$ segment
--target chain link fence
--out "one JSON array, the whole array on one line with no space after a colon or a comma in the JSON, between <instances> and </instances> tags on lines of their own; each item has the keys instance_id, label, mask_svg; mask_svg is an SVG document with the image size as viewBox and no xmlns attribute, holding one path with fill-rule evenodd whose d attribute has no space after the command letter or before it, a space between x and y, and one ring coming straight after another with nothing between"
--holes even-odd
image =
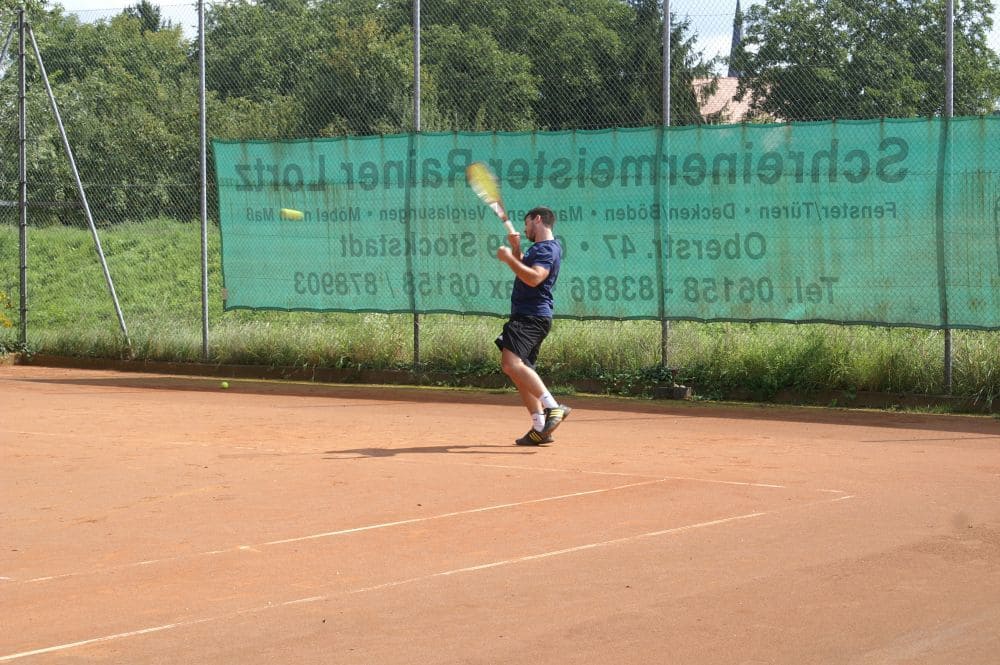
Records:
<instances>
[{"instance_id":1,"label":"chain link fence","mask_svg":"<svg viewBox=\"0 0 1000 665\"><path fill-rule=\"evenodd\" d=\"M946 89L947 29L945 1L845 2L690 0L669 3L639 0L425 0L419 3L369 0L258 0L207 4L205 11L205 75L208 136L223 139L284 139L450 131L555 131L712 123L798 121L993 114L1000 108L1000 41L993 0L955 2L953 100ZM26 331L28 349L116 356L125 352L75 179L44 85L44 65L119 297L136 357L199 360L202 355L198 6L193 4L138 4L129 7L68 12L57 6L29 7L25 16L42 58L38 63L29 38L25 46L26 98L27 257L19 257L19 39L16 10L0 3L0 47L10 38L0 75L0 291L5 296L0 341L10 349L19 346L18 329ZM421 316L413 330L410 316L223 311L214 174L208 168L209 359L270 364L407 365L419 351L421 361L454 366L455 335L482 338L483 354L459 361L471 365L490 362L489 336L500 322L453 316ZM581 360L568 350L554 363L589 362L594 373L605 375L661 361L658 322L566 321L557 327L570 350L583 337L630 341L629 350L595 351ZM670 39L669 92L665 94L664 39ZM25 262L27 311L20 311L19 290ZM380 337L383 351L365 351L372 336ZM663 6L671 13L670 34L664 33ZM268 336L275 326L298 333Z\"/></svg>"}]
</instances>

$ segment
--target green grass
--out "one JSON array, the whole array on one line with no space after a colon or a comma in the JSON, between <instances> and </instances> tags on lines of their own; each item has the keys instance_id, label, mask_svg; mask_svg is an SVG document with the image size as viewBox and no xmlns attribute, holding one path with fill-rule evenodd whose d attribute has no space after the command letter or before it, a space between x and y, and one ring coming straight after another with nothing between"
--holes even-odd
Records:
<instances>
[{"instance_id":1,"label":"green grass","mask_svg":"<svg viewBox=\"0 0 1000 665\"><path fill-rule=\"evenodd\" d=\"M765 401L790 390L808 396L826 391L937 394L943 393L943 332L929 330L857 326L673 322L669 328L669 365L680 369L679 381L695 386L701 397L716 398L738 396ZM408 369L413 361L413 319L410 315L239 311L223 312L218 237L214 228L209 234L209 362L307 368ZM100 230L100 236L131 338L133 357L144 360L202 362L200 225L164 220ZM89 231L80 228L54 227L29 230L28 352L71 356L120 358L128 354ZM556 321L538 367L551 386L597 381L605 392L640 395L667 378L660 364L660 324L652 321ZM421 369L453 375L456 386L469 382L471 377L500 376L498 355L492 342L502 323L500 318L445 315L421 316ZM995 332L954 331L953 393L989 406L1000 394L1000 349ZM0 350L18 349L18 229L0 224Z\"/></svg>"}]
</instances>

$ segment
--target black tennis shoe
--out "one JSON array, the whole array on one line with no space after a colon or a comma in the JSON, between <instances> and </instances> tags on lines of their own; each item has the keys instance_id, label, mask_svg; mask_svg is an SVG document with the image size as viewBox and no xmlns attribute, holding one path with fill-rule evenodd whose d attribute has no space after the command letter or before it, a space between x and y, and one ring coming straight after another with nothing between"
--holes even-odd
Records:
<instances>
[{"instance_id":1,"label":"black tennis shoe","mask_svg":"<svg viewBox=\"0 0 1000 665\"><path fill-rule=\"evenodd\" d=\"M554 438L548 435L543 434L531 428L524 436L515 440L515 444L521 446L534 446L554 442Z\"/></svg>"},{"instance_id":2,"label":"black tennis shoe","mask_svg":"<svg viewBox=\"0 0 1000 665\"><path fill-rule=\"evenodd\" d=\"M562 421L566 419L573 409L564 404L559 404L557 407L544 409L545 423L541 433L543 435L549 435L560 425Z\"/></svg>"}]
</instances>

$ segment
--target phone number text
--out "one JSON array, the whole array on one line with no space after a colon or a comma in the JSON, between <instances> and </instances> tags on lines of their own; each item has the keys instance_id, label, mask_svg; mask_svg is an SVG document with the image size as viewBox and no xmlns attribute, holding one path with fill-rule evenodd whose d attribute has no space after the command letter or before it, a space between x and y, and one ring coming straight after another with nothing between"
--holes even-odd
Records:
<instances>
[{"instance_id":1,"label":"phone number text","mask_svg":"<svg viewBox=\"0 0 1000 665\"><path fill-rule=\"evenodd\" d=\"M504 300L509 299L513 283L511 279L496 279L484 278L475 273L407 272L393 279L388 273L363 272L294 272L293 285L295 293L302 295L343 296L376 296L388 291L390 295L449 296L460 298L484 297ZM666 299L679 298L689 303L700 304L731 303L769 303L784 300L788 303L833 304L836 298L836 287L840 277L832 276L805 277L796 275L778 286L770 276L750 277L688 277L681 278L663 292ZM588 277L573 277L568 280L568 297L573 303L653 301L659 297L657 281L652 275L593 275ZM557 289L557 301L562 289Z\"/></svg>"}]
</instances>

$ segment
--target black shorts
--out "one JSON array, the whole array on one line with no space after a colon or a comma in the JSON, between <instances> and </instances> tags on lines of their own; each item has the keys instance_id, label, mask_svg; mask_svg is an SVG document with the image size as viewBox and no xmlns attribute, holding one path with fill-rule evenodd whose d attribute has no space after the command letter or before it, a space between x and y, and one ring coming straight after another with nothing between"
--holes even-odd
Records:
<instances>
[{"instance_id":1,"label":"black shorts","mask_svg":"<svg viewBox=\"0 0 1000 665\"><path fill-rule=\"evenodd\" d=\"M514 316L504 324L502 333L496 338L495 343L499 349L508 349L523 360L529 367L534 367L542 343L549 333L551 328L552 322L551 318L523 316Z\"/></svg>"}]
</instances>

